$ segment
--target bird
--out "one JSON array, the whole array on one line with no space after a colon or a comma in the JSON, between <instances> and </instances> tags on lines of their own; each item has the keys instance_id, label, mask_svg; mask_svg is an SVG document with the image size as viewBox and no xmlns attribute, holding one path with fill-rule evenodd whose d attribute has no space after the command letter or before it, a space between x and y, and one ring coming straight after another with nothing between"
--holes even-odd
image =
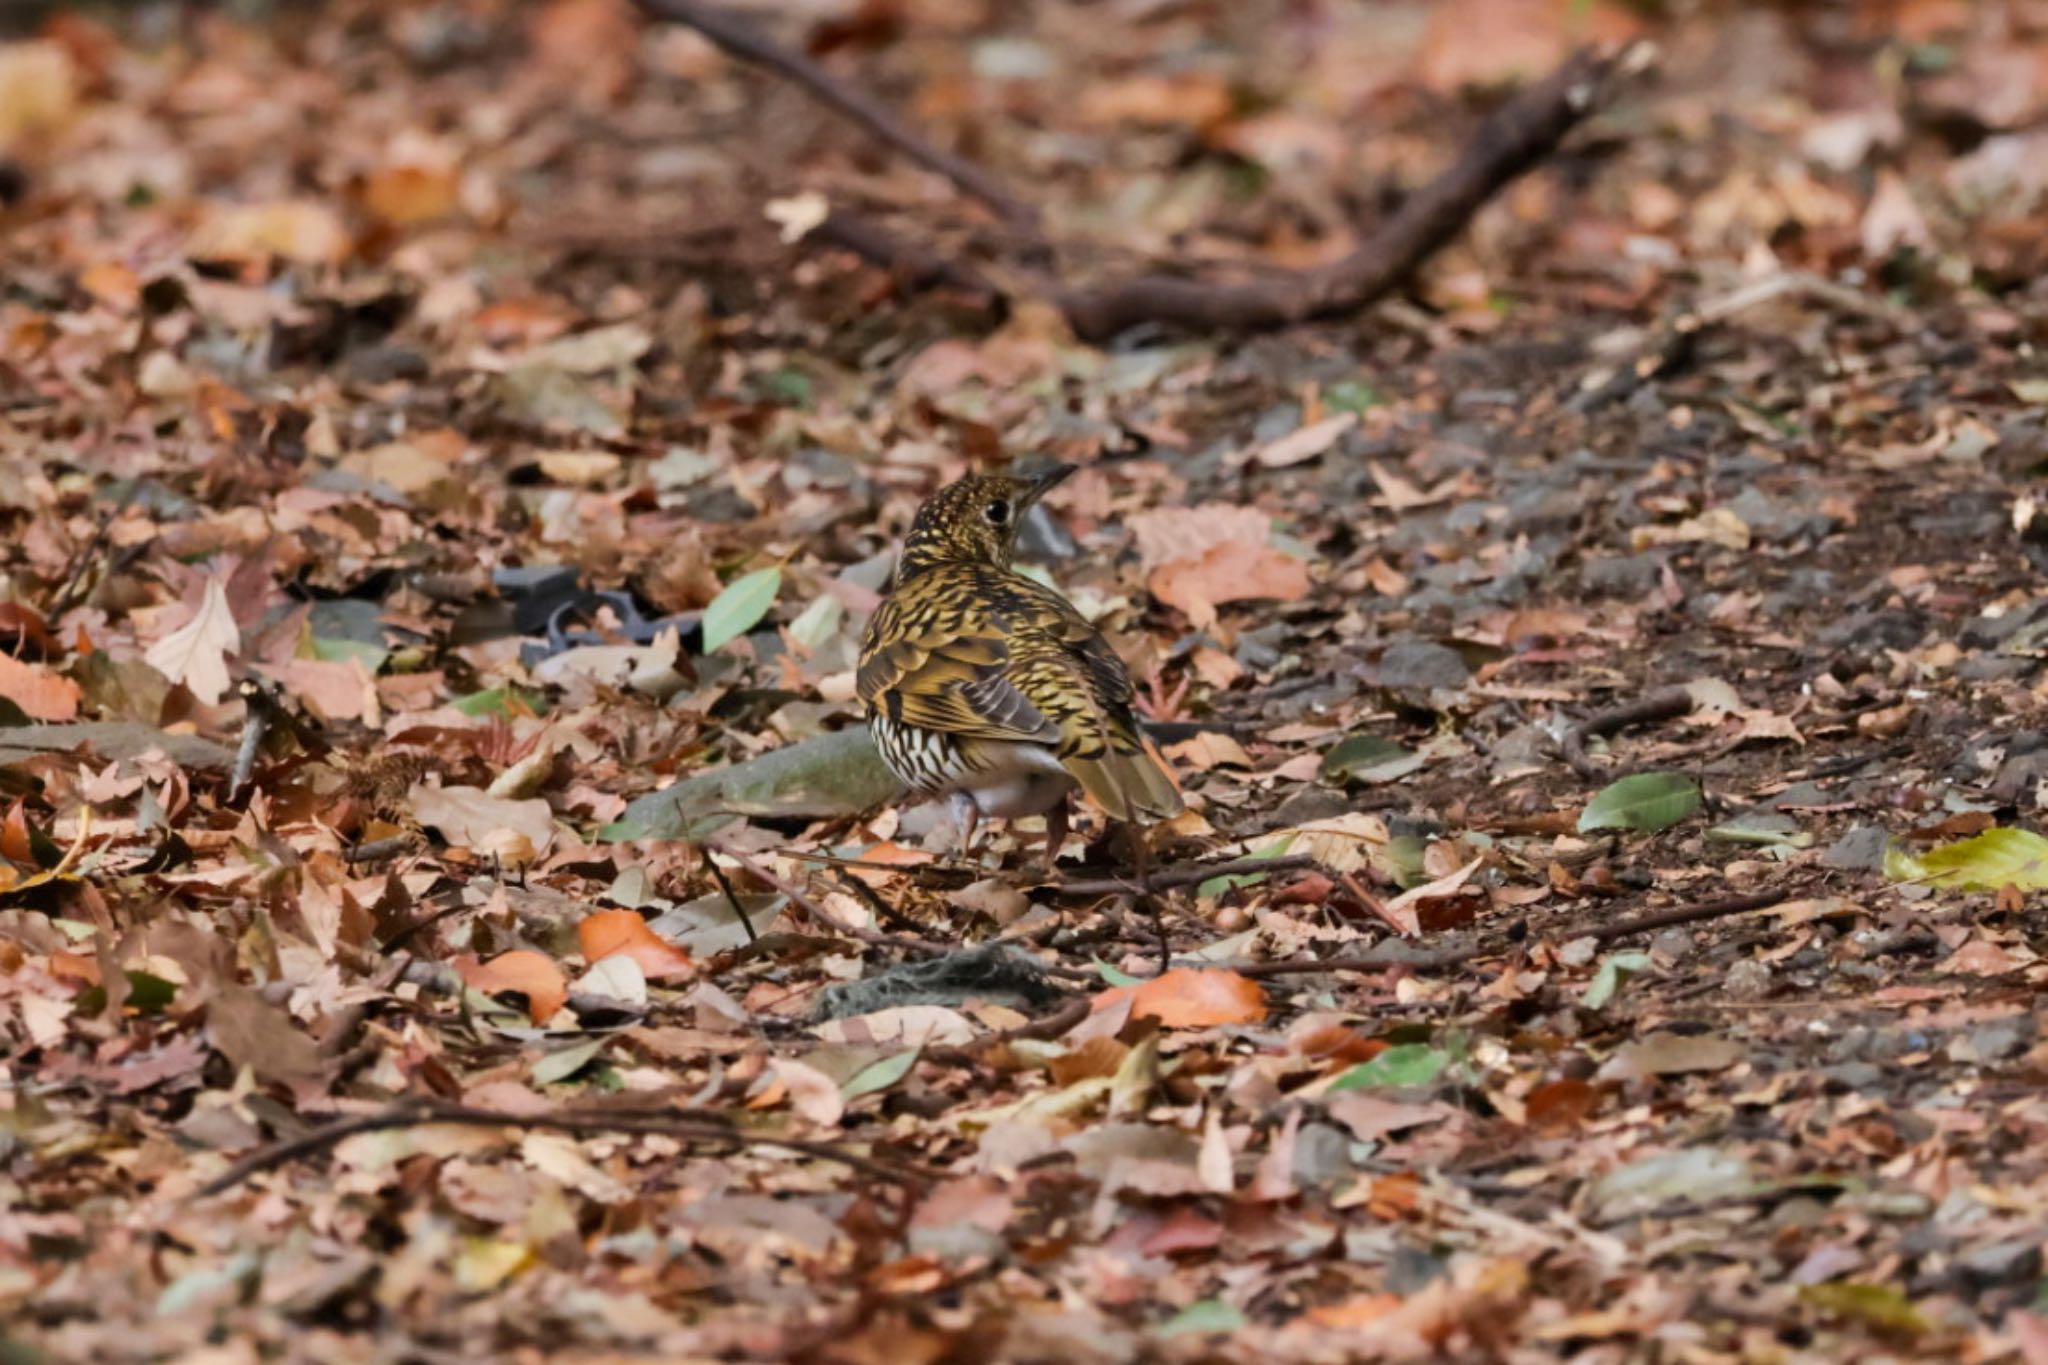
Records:
<instances>
[{"instance_id":1,"label":"bird","mask_svg":"<svg viewBox=\"0 0 2048 1365\"><path fill-rule=\"evenodd\" d=\"M1113 820L1132 823L1170 818L1184 809L1180 791L1140 735L1128 669L1099 631L1061 594L1012 568L1019 528L1027 512L1075 470L1061 463L1036 476L968 475L930 495L916 513L881 601L868 622L858 663L857 692L883 760L918 800L947 799L965 852L982 820L1046 815L1045 869L1051 873L1067 831L1067 799L1078 787Z\"/></svg>"}]
</instances>

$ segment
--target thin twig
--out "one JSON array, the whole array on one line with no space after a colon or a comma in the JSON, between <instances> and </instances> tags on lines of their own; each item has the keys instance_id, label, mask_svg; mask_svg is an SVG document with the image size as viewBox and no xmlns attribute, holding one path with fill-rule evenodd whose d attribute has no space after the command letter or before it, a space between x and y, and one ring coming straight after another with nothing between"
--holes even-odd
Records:
<instances>
[{"instance_id":1,"label":"thin twig","mask_svg":"<svg viewBox=\"0 0 2048 1365\"><path fill-rule=\"evenodd\" d=\"M1173 866L1152 871L1146 881L1147 888L1154 891L1201 883L1211 878L1302 870L1317 867L1316 859L1305 855L1288 855L1268 858L1242 858L1220 863L1195 863ZM1040 888L1061 896L1085 896L1138 893L1140 886L1128 878L1072 879L1044 883Z\"/></svg>"},{"instance_id":2,"label":"thin twig","mask_svg":"<svg viewBox=\"0 0 2048 1365\"><path fill-rule=\"evenodd\" d=\"M922 1060L948 1065L971 1065L992 1048L1023 1040L1057 1038L1078 1024L1090 1014L1094 1005L1089 997L1081 996L1067 1002L1053 1013L1008 1030L987 1034L959 1046L930 1048L924 1052Z\"/></svg>"},{"instance_id":3,"label":"thin twig","mask_svg":"<svg viewBox=\"0 0 2048 1365\"><path fill-rule=\"evenodd\" d=\"M857 1172L894 1183L919 1184L932 1178L923 1171L869 1158L832 1143L750 1132L715 1122L657 1113L563 1112L528 1114L500 1112L417 1096L378 1111L341 1118L297 1136L268 1144L244 1157L197 1192L199 1199L219 1194L263 1172L329 1148L356 1134L438 1124L478 1128L503 1128L587 1136L609 1133L668 1136L686 1141L775 1147L847 1166Z\"/></svg>"},{"instance_id":4,"label":"thin twig","mask_svg":"<svg viewBox=\"0 0 2048 1365\"><path fill-rule=\"evenodd\" d=\"M781 76L913 162L941 176L967 194L987 205L1009 224L1035 234L1040 221L1036 210L1016 197L987 170L967 159L939 148L903 124L891 110L867 94L849 86L803 53L767 38L744 19L720 6L691 0L636 0L638 7L651 16L692 28L730 55Z\"/></svg>"},{"instance_id":5,"label":"thin twig","mask_svg":"<svg viewBox=\"0 0 2048 1365\"><path fill-rule=\"evenodd\" d=\"M1586 755L1585 740L1612 734L1634 725L1654 723L1688 714L1696 705L1689 690L1681 686L1661 689L1636 700L1597 712L1566 731L1559 741L1561 755L1574 772L1589 780L1599 780L1606 775L1605 770Z\"/></svg>"},{"instance_id":6,"label":"thin twig","mask_svg":"<svg viewBox=\"0 0 2048 1365\"><path fill-rule=\"evenodd\" d=\"M1597 926L1576 937L1589 937L1602 942L1646 932L1719 918L1778 905L1791 898L1792 892L1783 888L1671 908Z\"/></svg>"},{"instance_id":7,"label":"thin twig","mask_svg":"<svg viewBox=\"0 0 2048 1365\"><path fill-rule=\"evenodd\" d=\"M708 848L700 848L700 854L705 865L720 888L730 907L739 920L749 944L757 943L758 937L749 915L736 893L724 871L718 864Z\"/></svg>"},{"instance_id":8,"label":"thin twig","mask_svg":"<svg viewBox=\"0 0 2048 1365\"><path fill-rule=\"evenodd\" d=\"M942 956L953 951L952 947L922 939L894 935L841 921L799 888L741 853L728 847L719 846L718 851L731 858L752 875L786 895L794 906L820 928L870 945L920 953L929 956Z\"/></svg>"},{"instance_id":9,"label":"thin twig","mask_svg":"<svg viewBox=\"0 0 2048 1365\"><path fill-rule=\"evenodd\" d=\"M1230 962L1213 964L1252 978L1343 971L1377 973L1396 966L1426 971L1443 969L1507 951L1506 945L1472 944L1429 953L1365 954L1324 959L1299 958L1260 962ZM1582 933L1564 933L1557 936L1566 939L1590 938L1600 942L1681 925L1700 922L1771 907L1789 899L1795 893L1780 889L1676 907L1591 927Z\"/></svg>"}]
</instances>

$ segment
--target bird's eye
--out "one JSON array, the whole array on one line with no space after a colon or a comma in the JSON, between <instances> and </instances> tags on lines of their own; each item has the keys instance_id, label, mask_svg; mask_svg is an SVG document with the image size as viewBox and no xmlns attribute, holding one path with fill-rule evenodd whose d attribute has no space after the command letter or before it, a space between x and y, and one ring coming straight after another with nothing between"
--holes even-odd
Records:
<instances>
[{"instance_id":1,"label":"bird's eye","mask_svg":"<svg viewBox=\"0 0 2048 1365\"><path fill-rule=\"evenodd\" d=\"M985 508L985 516L990 523L997 526L1005 525L1009 521L1011 510L1010 505L1006 500L998 499L987 504Z\"/></svg>"}]
</instances>

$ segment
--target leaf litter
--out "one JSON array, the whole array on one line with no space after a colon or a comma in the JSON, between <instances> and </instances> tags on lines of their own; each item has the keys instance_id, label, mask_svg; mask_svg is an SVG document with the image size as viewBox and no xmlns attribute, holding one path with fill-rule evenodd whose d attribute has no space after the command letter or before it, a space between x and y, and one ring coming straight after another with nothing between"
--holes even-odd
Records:
<instances>
[{"instance_id":1,"label":"leaf litter","mask_svg":"<svg viewBox=\"0 0 2048 1365\"><path fill-rule=\"evenodd\" d=\"M1659 7L1504 4L1147 8L1091 28L1054 7L836 6L750 17L1040 192L1046 214L1173 273L1219 265L1255 280L1341 258L1458 150L1484 110L1585 39L1655 38L1667 63L1369 312L1256 337L1145 326L1089 346L1042 305L997 319L836 237L856 210L973 254L1000 237L982 211L705 41L612 0L426 7L37 15L0 47L0 187L12 205L0 440L0 1354L31 1359L331 1358L986 1359L2043 1360L2037 925L2048 775L2040 595L2042 30L2015 6ZM1055 886L1036 881L1037 829L996 830L963 866L929 811L899 808L852 701L857 641L918 498L968 467L1033 454L1079 464L1024 548L1121 651L1190 809L1153 836L1151 889L1085 812Z\"/></svg>"}]
</instances>

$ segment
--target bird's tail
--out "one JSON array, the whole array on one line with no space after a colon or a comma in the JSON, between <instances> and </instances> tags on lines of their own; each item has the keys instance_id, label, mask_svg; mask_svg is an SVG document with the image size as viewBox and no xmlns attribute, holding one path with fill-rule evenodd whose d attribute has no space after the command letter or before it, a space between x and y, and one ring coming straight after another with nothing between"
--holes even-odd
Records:
<instances>
[{"instance_id":1,"label":"bird's tail","mask_svg":"<svg viewBox=\"0 0 2048 1365\"><path fill-rule=\"evenodd\" d=\"M1178 814L1183 808L1182 797L1159 759L1146 747L1123 751L1107 745L1098 755L1065 757L1061 761L1087 794L1097 802L1111 818L1119 821L1162 820Z\"/></svg>"}]
</instances>

